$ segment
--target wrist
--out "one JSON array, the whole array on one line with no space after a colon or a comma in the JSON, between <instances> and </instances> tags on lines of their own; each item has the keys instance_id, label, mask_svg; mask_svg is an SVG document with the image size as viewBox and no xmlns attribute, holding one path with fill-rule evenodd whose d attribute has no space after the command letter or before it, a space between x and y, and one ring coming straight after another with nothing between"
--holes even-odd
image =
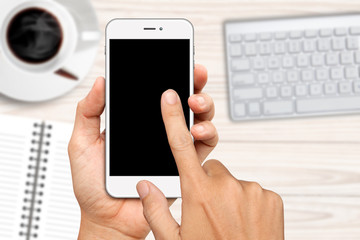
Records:
<instances>
[{"instance_id":1,"label":"wrist","mask_svg":"<svg viewBox=\"0 0 360 240\"><path fill-rule=\"evenodd\" d=\"M81 220L79 233L78 238L78 240L143 240L138 238L128 236L115 229L111 227L109 227L96 223L82 215Z\"/></svg>"}]
</instances>

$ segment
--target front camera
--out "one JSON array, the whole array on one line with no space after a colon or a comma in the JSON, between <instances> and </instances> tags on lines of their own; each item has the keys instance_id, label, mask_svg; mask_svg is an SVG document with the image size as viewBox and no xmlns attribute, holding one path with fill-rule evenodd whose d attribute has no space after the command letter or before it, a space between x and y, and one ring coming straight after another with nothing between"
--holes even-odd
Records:
<instances>
[{"instance_id":1,"label":"front camera","mask_svg":"<svg viewBox=\"0 0 360 240\"><path fill-rule=\"evenodd\" d=\"M162 31L163 29L163 27L160 27L159 30Z\"/></svg>"}]
</instances>

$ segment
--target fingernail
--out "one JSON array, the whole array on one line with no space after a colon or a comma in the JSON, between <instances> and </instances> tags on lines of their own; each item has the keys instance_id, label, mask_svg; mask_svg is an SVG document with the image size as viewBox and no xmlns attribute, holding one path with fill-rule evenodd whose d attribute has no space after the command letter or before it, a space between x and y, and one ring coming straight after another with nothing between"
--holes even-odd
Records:
<instances>
[{"instance_id":1,"label":"fingernail","mask_svg":"<svg viewBox=\"0 0 360 240\"><path fill-rule=\"evenodd\" d=\"M165 92L164 95L165 100L167 104L173 105L177 102L178 98L177 94L172 90L169 90Z\"/></svg>"},{"instance_id":2,"label":"fingernail","mask_svg":"<svg viewBox=\"0 0 360 240\"><path fill-rule=\"evenodd\" d=\"M145 198L148 194L149 192L149 188L148 184L144 181L140 181L137 185L137 190L139 195L141 199Z\"/></svg>"}]
</instances>

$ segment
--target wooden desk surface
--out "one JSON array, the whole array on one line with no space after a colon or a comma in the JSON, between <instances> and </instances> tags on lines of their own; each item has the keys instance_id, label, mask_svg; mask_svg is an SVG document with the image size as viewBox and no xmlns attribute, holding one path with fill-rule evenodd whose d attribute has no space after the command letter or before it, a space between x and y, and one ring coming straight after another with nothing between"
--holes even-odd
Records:
<instances>
[{"instance_id":1,"label":"wooden desk surface","mask_svg":"<svg viewBox=\"0 0 360 240\"><path fill-rule=\"evenodd\" d=\"M177 1L163 0L151 1L129 0L92 0L97 11L100 27L103 33L106 23L111 19L117 17L180 17L189 19L193 23L195 30L196 62L205 65L209 72L209 79L205 90L214 99L216 107L216 115L213 121L218 130L220 138L219 144L211 156L222 161L237 178L257 181L265 187L278 192L283 198L285 206L286 238L299 240L312 239L317 240L324 239L360 239L360 115L296 119L290 120L264 121L237 123L231 121L228 112L228 100L223 41L223 21L230 19L336 13L360 11L360 1L343 0L273 1L221 0L201 1L187 0ZM77 102L87 94L97 76L104 75L104 57L103 52L104 40L99 43L98 55L93 68L81 85L65 96L48 102L31 104L14 101L0 96L0 113L62 121L73 122ZM180 221L180 199L171 208L173 215Z\"/></svg>"}]
</instances>

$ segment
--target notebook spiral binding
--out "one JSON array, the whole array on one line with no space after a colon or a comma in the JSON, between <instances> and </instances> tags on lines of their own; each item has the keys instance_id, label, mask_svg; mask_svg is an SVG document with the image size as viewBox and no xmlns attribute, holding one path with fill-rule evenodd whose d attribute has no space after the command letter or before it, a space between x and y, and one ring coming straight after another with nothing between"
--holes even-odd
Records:
<instances>
[{"instance_id":1,"label":"notebook spiral binding","mask_svg":"<svg viewBox=\"0 0 360 240\"><path fill-rule=\"evenodd\" d=\"M37 231L39 228L38 222L40 221L40 216L43 192L43 189L45 185L44 181L46 176L46 167L48 160L46 156L49 154L48 146L50 145L49 139L51 136L50 131L52 127L51 125L47 125L43 122L41 123L34 123L33 138L31 142L27 179L25 184L26 186L24 202L22 209L23 213L21 216L21 222L19 235L28 240L39 237Z\"/></svg>"}]
</instances>

